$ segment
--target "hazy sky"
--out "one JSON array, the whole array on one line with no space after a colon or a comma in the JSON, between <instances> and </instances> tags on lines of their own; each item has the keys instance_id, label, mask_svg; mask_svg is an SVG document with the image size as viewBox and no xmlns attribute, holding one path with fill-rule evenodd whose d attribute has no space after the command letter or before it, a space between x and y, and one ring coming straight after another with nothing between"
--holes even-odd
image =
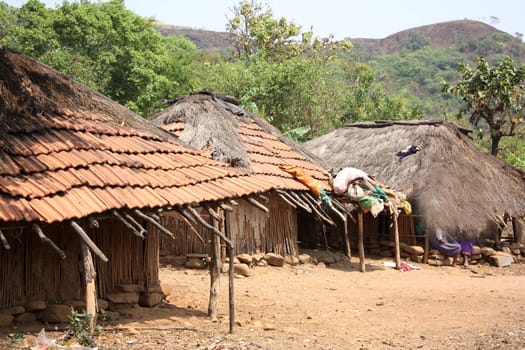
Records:
<instances>
[{"instance_id":1,"label":"hazy sky","mask_svg":"<svg viewBox=\"0 0 525 350\"><path fill-rule=\"evenodd\" d=\"M301 26L304 32L312 27L315 35L323 37L332 34L338 39L347 38L382 38L400 31L419 26L447 21L466 19L482 21L512 35L525 32L525 1L521 0L265 0L259 3L266 4L273 10L275 17L283 17ZM227 17L231 17L233 5L239 4L239 0L125 0L126 7L141 16L154 17L163 23L224 32ZM26 2L26 0L4 0L9 4L17 7ZM49 8L62 3L62 0L44 0Z\"/></svg>"}]
</instances>

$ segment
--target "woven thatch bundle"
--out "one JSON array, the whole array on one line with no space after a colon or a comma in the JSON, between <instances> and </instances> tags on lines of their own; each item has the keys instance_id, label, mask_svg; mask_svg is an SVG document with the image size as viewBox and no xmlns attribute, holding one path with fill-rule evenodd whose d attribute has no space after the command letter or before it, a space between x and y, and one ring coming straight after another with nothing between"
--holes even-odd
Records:
<instances>
[{"instance_id":1,"label":"woven thatch bundle","mask_svg":"<svg viewBox=\"0 0 525 350\"><path fill-rule=\"evenodd\" d=\"M517 217L525 215L525 173L476 148L469 137L465 135L465 131L448 122L434 121L416 121L412 122L391 122L361 123L346 126L306 143L305 147L317 156L326 160L336 169L350 166L362 169L379 180L407 194L416 214L422 215L427 229L443 228L457 237L463 232L470 237L478 237L485 234L492 236L501 217L506 213ZM401 160L396 154L411 145L422 145L424 149Z\"/></svg>"}]
</instances>

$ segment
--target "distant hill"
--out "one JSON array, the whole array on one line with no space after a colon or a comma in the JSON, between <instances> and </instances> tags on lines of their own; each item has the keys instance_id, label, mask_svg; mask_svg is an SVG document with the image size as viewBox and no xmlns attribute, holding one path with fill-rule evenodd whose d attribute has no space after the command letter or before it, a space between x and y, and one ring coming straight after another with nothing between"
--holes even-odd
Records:
<instances>
[{"instance_id":1,"label":"distant hill","mask_svg":"<svg viewBox=\"0 0 525 350\"><path fill-rule=\"evenodd\" d=\"M447 100L441 91L441 80L452 82L458 78L457 67L464 62L474 66L476 57L485 56L491 64L497 62L504 56L510 56L517 62L525 63L525 46L521 39L501 31L483 22L470 20L458 20L421 26L396 33L382 39L348 38L354 46L348 55L349 61L367 63L373 68L377 80L385 87L385 91L403 98L409 105L418 105L427 117L437 117L444 113L453 113L458 107L458 102ZM199 49L214 52L224 52L232 47L231 35L226 32L218 32L166 25L159 25L160 32L165 35L176 35L183 36L194 42Z\"/></svg>"}]
</instances>

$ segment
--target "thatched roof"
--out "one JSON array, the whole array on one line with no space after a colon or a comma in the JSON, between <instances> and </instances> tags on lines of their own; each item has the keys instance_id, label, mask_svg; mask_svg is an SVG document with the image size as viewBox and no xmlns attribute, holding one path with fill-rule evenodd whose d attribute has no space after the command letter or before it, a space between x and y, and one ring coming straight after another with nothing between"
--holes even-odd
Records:
<instances>
[{"instance_id":1,"label":"thatched roof","mask_svg":"<svg viewBox=\"0 0 525 350\"><path fill-rule=\"evenodd\" d=\"M198 151L182 146L171 134L153 125L138 115L85 86L30 58L0 46L0 224L40 221L50 223L82 218L96 214L106 214L118 210L150 209L210 202L264 192L271 184L253 182L248 171L234 168L201 155Z\"/></svg>"},{"instance_id":2,"label":"thatched roof","mask_svg":"<svg viewBox=\"0 0 525 350\"><path fill-rule=\"evenodd\" d=\"M288 189L295 189L296 185L287 188L287 184L293 184L294 181L283 182L282 179L292 179L291 175L279 169L281 165L296 166L303 169L310 175L322 183L325 188L329 188L327 172L327 165L307 151L300 145L284 136L274 127L261 117L239 107L237 102L233 97L214 94L208 91L201 91L180 98L164 110L151 119L154 123L178 136L181 142L189 147L207 152L213 159L229 163L237 167L248 169L254 174L263 175L280 181L281 188Z\"/></svg>"},{"instance_id":3,"label":"thatched roof","mask_svg":"<svg viewBox=\"0 0 525 350\"><path fill-rule=\"evenodd\" d=\"M453 234L462 230L470 236L478 236L484 233L491 234L498 220L495 215L501 216L505 213L515 216L525 215L525 176L523 172L476 148L471 139L465 135L465 131L448 122L428 121L360 123L346 126L308 142L304 146L313 153L331 163L334 168L353 167L359 168L376 177L380 181L406 193L414 208L414 213L422 215L428 228L442 227ZM401 160L395 154L413 144L424 144L424 149Z\"/></svg>"}]
</instances>

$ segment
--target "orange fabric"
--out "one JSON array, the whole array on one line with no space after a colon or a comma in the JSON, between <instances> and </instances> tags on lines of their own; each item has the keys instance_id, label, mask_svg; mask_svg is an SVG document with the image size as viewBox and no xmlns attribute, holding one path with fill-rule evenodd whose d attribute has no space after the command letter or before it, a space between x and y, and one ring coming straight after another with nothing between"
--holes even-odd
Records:
<instances>
[{"instance_id":1,"label":"orange fabric","mask_svg":"<svg viewBox=\"0 0 525 350\"><path fill-rule=\"evenodd\" d=\"M279 166L280 169L289 173L293 176L299 181L309 187L310 189L316 197L319 197L321 189L317 181L309 175L302 169L295 166Z\"/></svg>"}]
</instances>

